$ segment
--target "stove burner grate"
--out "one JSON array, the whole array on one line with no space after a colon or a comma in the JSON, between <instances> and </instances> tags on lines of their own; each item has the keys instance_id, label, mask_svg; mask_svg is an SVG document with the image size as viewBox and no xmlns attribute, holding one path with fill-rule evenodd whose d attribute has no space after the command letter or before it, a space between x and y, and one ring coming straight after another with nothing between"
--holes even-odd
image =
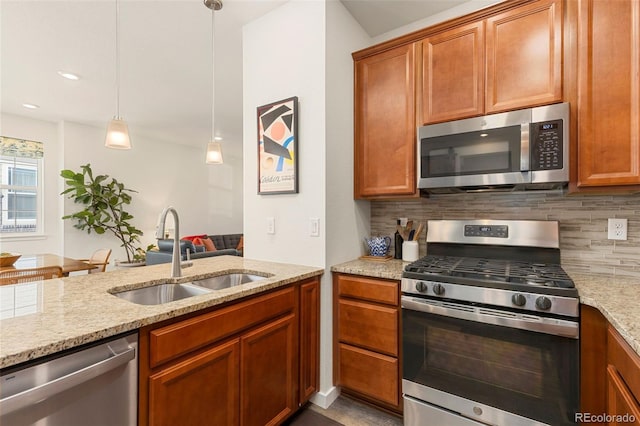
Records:
<instances>
[{"instance_id":1,"label":"stove burner grate","mask_svg":"<svg viewBox=\"0 0 640 426\"><path fill-rule=\"evenodd\" d=\"M528 263L530 262L495 259L464 257L431 255L422 258L406 266L405 271L441 276L454 276L479 279L492 281L551 287L573 288L574 284L570 278L558 264L552 264Z\"/></svg>"}]
</instances>

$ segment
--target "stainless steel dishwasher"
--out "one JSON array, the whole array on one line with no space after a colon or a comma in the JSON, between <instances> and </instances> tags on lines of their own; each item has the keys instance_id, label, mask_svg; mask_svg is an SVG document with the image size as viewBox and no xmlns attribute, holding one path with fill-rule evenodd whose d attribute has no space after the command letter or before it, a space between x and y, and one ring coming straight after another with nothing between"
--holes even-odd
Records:
<instances>
[{"instance_id":1,"label":"stainless steel dishwasher","mask_svg":"<svg viewBox=\"0 0 640 426\"><path fill-rule=\"evenodd\" d=\"M135 426L137 422L137 392L138 386L137 369L138 363L137 356L138 334L134 333L104 341L73 351L67 352L56 357L49 357L40 362L23 367L7 368L0 373L0 425L23 426L29 425L42 426Z\"/></svg>"}]
</instances>

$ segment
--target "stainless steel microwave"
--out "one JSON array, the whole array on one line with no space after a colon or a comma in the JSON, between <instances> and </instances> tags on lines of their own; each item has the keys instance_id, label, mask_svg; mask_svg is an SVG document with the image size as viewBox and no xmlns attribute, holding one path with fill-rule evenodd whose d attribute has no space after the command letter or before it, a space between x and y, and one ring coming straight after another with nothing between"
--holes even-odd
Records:
<instances>
[{"instance_id":1,"label":"stainless steel microwave","mask_svg":"<svg viewBox=\"0 0 640 426\"><path fill-rule=\"evenodd\" d=\"M554 189L563 187L569 179L569 103L556 104L436 124L418 128L418 188L433 193L446 193L468 191Z\"/></svg>"}]
</instances>

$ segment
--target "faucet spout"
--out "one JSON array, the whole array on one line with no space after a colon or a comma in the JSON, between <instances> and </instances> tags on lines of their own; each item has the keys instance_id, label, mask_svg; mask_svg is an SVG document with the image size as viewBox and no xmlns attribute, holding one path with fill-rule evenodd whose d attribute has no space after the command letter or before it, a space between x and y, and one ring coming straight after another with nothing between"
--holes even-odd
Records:
<instances>
[{"instance_id":1,"label":"faucet spout","mask_svg":"<svg viewBox=\"0 0 640 426\"><path fill-rule=\"evenodd\" d=\"M175 228L173 244L172 262L171 271L171 278L177 278L181 276L181 259L179 235L179 220L177 211L172 206L168 206L161 212L159 219L156 234L156 238L164 238L165 230L165 224L168 213L172 214L174 221Z\"/></svg>"}]
</instances>

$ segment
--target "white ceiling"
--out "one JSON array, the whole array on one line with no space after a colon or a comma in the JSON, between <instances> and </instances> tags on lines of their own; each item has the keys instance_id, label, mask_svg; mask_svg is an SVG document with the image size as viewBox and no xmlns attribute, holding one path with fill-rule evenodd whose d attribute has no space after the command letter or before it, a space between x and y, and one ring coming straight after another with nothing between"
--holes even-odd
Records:
<instances>
[{"instance_id":1,"label":"white ceiling","mask_svg":"<svg viewBox=\"0 0 640 426\"><path fill-rule=\"evenodd\" d=\"M115 34L115 0L0 0L1 28L0 106L3 112L53 122L65 120L104 128L116 111ZM120 0L120 114L128 123L134 147L138 138L168 141L203 147L211 136L212 67L211 62L211 13L200 0ZM241 152L242 120L242 26L278 7L287 0L225 0L223 9L216 13L215 73L216 133L223 138L227 150ZM348 10L372 37L461 4L467 0L341 0ZM68 81L56 74L60 69L81 75L80 81ZM23 103L38 104L38 110L25 110Z\"/></svg>"}]
</instances>

